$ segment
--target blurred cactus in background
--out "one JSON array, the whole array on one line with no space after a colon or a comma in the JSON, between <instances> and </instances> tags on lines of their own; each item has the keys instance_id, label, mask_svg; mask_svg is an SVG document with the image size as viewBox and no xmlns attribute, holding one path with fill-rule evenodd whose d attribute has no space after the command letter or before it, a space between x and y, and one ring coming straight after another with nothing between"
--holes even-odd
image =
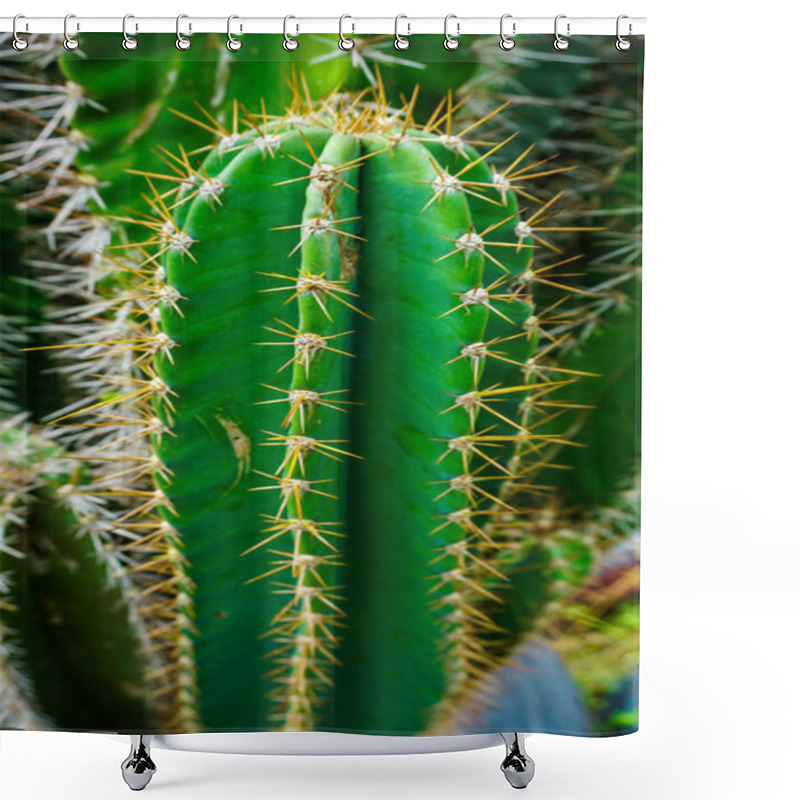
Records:
<instances>
[{"instance_id":1,"label":"blurred cactus in background","mask_svg":"<svg viewBox=\"0 0 800 800\"><path fill-rule=\"evenodd\" d=\"M90 484L82 466L45 435L32 433L21 418L7 421L0 430L2 493L0 543L0 602L4 624L0 633L0 672L3 678L3 701L0 719L4 727L135 729L146 724L144 686L148 635L142 626L141 611L144 601L129 574L131 566L115 534L116 519L91 495L82 490Z\"/></svg>"},{"instance_id":2,"label":"blurred cactus in background","mask_svg":"<svg viewBox=\"0 0 800 800\"><path fill-rule=\"evenodd\" d=\"M336 38L309 37L301 64L280 48L280 37L253 37L233 56L216 36L197 37L190 51L177 52L172 37L148 37L149 52L134 65L116 37L95 35L53 63L50 44L34 42L28 61L4 52L2 89L4 186L3 312L8 331L4 396L11 419L4 433L7 531L2 541L0 672L5 699L0 726L168 731L333 729L401 734L496 730L491 713L528 674L563 686L563 714L531 710L528 729L613 730L600 709L635 667L635 564L612 608L598 586L606 552L638 530L638 507L630 486L638 469L639 120L635 107L603 116L589 96L602 95L603 56L582 56L550 87L575 103L507 103L518 80L547 83L545 63L500 63L476 38L452 68L437 36L398 56L380 40L362 42L350 56L334 51ZM570 157L554 159L553 145L564 143ZM32 380L19 388L22 358Z\"/></svg>"}]
</instances>

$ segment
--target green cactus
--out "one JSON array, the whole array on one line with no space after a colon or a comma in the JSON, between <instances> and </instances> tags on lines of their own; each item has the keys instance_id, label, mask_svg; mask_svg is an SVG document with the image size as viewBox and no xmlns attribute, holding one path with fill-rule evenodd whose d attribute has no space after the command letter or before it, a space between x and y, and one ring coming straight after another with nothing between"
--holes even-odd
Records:
<instances>
[{"instance_id":1,"label":"green cactus","mask_svg":"<svg viewBox=\"0 0 800 800\"><path fill-rule=\"evenodd\" d=\"M157 658L139 671L139 690L158 699L135 724L162 731L320 729L398 734L447 732L460 704L553 606L587 577L598 547L563 535L574 512L549 499L564 466L556 455L573 451L563 414L581 415L591 402L593 354L569 364L559 358L582 310L563 311L571 288L555 275L570 258L549 242L554 204L535 199L535 179L563 171L506 141L486 145L486 122L502 118L502 104L464 123L461 101L408 88L406 74L394 70L391 104L378 71L374 93L326 95L339 74L318 57L317 84L302 75L261 102L263 53L235 71L204 109L189 106L206 74L225 75L227 60L209 37L187 66L170 42L153 43L178 70L168 86L156 86L140 64L140 92L126 97L91 61L62 56L61 68L81 89L71 123L71 139L80 145L67 181L85 188L78 202L71 194L44 231L60 243L77 220L102 246L68 251L89 290L77 307L67 279L53 284L69 314L60 330L77 391L55 421L87 471L85 493L103 504L117 532L110 551L124 554L142 616L139 646ZM116 37L108 74L127 80ZM413 111L431 110L426 124L414 123Z\"/></svg>"}]
</instances>

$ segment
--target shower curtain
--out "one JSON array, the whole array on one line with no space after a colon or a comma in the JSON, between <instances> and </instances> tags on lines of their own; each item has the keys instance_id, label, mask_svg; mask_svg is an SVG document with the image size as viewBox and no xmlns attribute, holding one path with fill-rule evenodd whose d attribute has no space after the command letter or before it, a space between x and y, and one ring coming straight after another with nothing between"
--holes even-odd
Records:
<instances>
[{"instance_id":1,"label":"shower curtain","mask_svg":"<svg viewBox=\"0 0 800 800\"><path fill-rule=\"evenodd\" d=\"M165 733L299 730L398 735L466 734L515 731L601 736L633 732L638 725L639 411L643 39L619 52L613 35L575 37L566 51L554 49L552 36L517 36L514 50L499 50L496 36L462 37L458 50L445 50L441 36L411 36L407 51L386 36L361 36L344 52L336 36L301 35L292 53L279 35L245 35L232 51L223 35L196 34L182 51L171 35L142 35L135 50L122 49L120 34L85 34L70 52L57 37L35 36L21 53L1 40L2 236L2 531L0 545L0 728Z\"/></svg>"}]
</instances>

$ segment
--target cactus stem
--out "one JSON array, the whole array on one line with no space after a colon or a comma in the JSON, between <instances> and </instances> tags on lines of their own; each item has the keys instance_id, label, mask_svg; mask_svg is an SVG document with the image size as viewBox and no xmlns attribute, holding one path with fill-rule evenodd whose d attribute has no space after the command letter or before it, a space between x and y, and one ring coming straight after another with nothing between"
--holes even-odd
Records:
<instances>
[{"instance_id":1,"label":"cactus stem","mask_svg":"<svg viewBox=\"0 0 800 800\"><path fill-rule=\"evenodd\" d=\"M222 191L240 180L247 192L308 180L308 193L301 223L270 228L271 231L296 231L300 240L288 255L303 251L299 274L260 273L287 285L275 285L261 291L285 293L274 297L261 295L266 313L257 313L247 322L256 329L265 318L275 318L274 304L297 302L298 328L278 320L266 329L277 341L254 343L269 347L291 347L293 353L280 367L284 353L257 351L258 359L266 356L269 371L281 372L292 364L291 382L283 382L288 388L260 384L278 394L256 405L287 402L288 410L281 424L289 429L281 434L263 431L269 438L260 444L281 447L285 450L266 454L270 459L264 471L252 470L271 481L252 490L277 490L268 498L267 515L256 506L243 526L249 535L236 550L246 547L260 534L252 537L254 520L264 520L260 527L265 538L241 554L261 549L264 561L246 574L261 573L245 581L250 583L279 574L288 580L278 584L277 594L289 595L285 605L283 599L268 605L271 614L277 604L283 607L271 617L270 630L263 635L275 637L280 655L272 674L281 688L271 693L280 695L282 724L290 728L310 728L319 704L326 699L320 688L330 684L329 665L337 664L335 631L343 615L336 596L336 569L343 566L336 537L344 537L343 523L333 520L347 519L347 533L354 541L370 532L371 517L362 511L380 508L380 504L350 507L323 502L322 498L335 499L351 478L337 465L348 457L360 458L347 450L342 434L348 427L339 416L323 409L345 410L354 404L340 398L348 378L345 361L334 356L357 354L369 362L363 372L370 375L386 356L385 340L373 330L382 326L353 326L351 311L372 319L354 305L357 297L350 282L332 280L338 263L340 277L355 277L355 255L350 269L349 242L366 242L356 233L368 232L371 242L358 251L364 265L357 288L366 299L365 305L384 321L387 308L393 314L396 308L399 320L409 319L421 308L428 312L413 317L426 319L412 334L423 342L431 338L439 318L449 317L440 327L453 333L436 351L439 355L432 371L442 371L440 366L452 354L446 351L461 338L461 354L447 362L450 365L464 359L445 375L422 375L434 391L424 397L430 441L445 443L437 464L456 452L456 456L434 471L431 463L440 449L426 442L429 473L413 486L410 479L400 488L413 494L407 506L418 505L413 523L397 529L403 533L438 525L431 535L447 529L428 549L435 553L432 563L446 570L432 577L436 584L430 591L437 594L435 608L448 607L447 613L434 615L430 628L436 628L436 618L445 620L445 662L452 684L446 690L451 695L480 673L480 665L494 662L484 653L483 630L499 632L501 629L476 607L475 598L498 600L483 578L492 575L492 583L504 578L492 557L512 539L510 527L525 512L512 504L523 490L534 487L529 460L520 457L557 441L555 437L534 435L525 424L529 419L554 419L566 405L543 400L552 386L570 381L540 380L545 386L501 386L499 383L485 388L478 386L482 371L498 367L488 359L499 361L522 369L527 380L551 372L542 355L519 355L519 347L502 352L502 344L518 337L535 342L549 311L536 316L532 312L520 334L503 338L486 332L487 318L495 328L502 328L496 316L511 324L520 307L512 300L534 307L528 299L531 283L548 280L555 265L540 270L529 269L517 282L521 292L505 294L505 285L512 282L511 270L490 254L495 247L534 248L501 232L489 237L500 226L519 218L517 213L485 227L485 221L473 229L473 220L497 219L494 206L507 205L504 215L516 204L515 194L540 202L523 192L519 184L534 176L532 167L519 168L521 158L501 173L493 170L491 182L482 176L490 174L486 160L514 138L487 147L491 149L476 157L465 138L507 106L502 106L458 133L454 129L454 114L464 101L454 104L452 93L438 107L423 130L433 152L456 151L458 158L445 152L442 163L465 166L440 168L435 159L428 159L420 138L398 147L412 124L412 113L419 89L399 112L388 107L379 81L376 102L367 108L358 96L344 114L346 102L331 98L313 106L306 87L305 99L295 77L292 106L285 116L269 118L262 100L260 119L238 105L233 106L233 124L227 128L200 106L201 120L192 120L188 115L177 113L213 135L215 143L187 154L181 147L176 156L162 151L163 174L138 172L147 179L153 197L146 197L150 213L124 222L143 226L150 238L125 248L148 248L144 262L133 268L119 266L120 288L99 312L108 317L115 309L145 322L136 325L135 332L91 344L106 348L105 355L125 354L128 366L133 361L135 380L115 383L114 373L101 377L106 385L98 385L97 394L86 399L87 408L68 410L56 422L63 422L92 410L101 421L95 427L118 425L123 432L135 428L113 443L116 446L151 435L156 441L165 432L185 442L195 425L190 397L193 386L182 378L192 378L190 335L202 315L196 310L218 265L211 263L226 243L208 222L223 202L237 208L231 220L246 228L247 208L240 194ZM96 484L112 483L107 492L92 492L96 496L125 498L124 507L132 509L119 520L121 530L131 532L130 551L157 549L140 570L158 577L145 592L152 599L151 609L175 610L177 620L152 628L158 636L157 647L171 655L168 637L190 629L182 605L188 598L179 549L163 540L167 535L154 520L161 513L177 516L177 507L188 543L193 538L191 512L160 459L149 458L146 441L133 458L99 458L108 467ZM413 167L408 183L427 183L433 188L406 188L414 213L423 204L428 211L424 223L431 232L424 243L425 255L401 252L395 266L386 243L391 242L391 228L357 205L355 195L361 187L370 187L369 199L376 207L393 206L379 198L392 198L397 175ZM430 297L417 297L414 291L396 289L395 280L406 275L414 263L430 263L457 254L464 264L452 260L429 273L431 279L442 283L431 286ZM242 464L249 457L250 439L237 451L238 425L246 426L247 412L228 428L216 411L232 417L238 412L224 411L208 402L208 416L213 415L228 432L240 467L237 482L242 476ZM383 441L378 424L361 437L361 420L356 423L353 449L363 451L371 463ZM355 398L380 407L387 372L379 373L371 386L358 375ZM196 319L180 325L178 303L183 297L167 282L159 257L166 253L171 280L192 298L190 307ZM214 172L215 164L226 160L217 154L251 146L253 159L242 159L244 169ZM400 414L396 429L426 431L424 422L402 417L401 403L380 408L367 422L369 426L378 414ZM285 254L296 240L294 233L274 238L282 244L269 254L270 268L281 270L274 259ZM250 180L269 152L271 156L284 140L287 142L279 158L264 171L265 182ZM379 169L372 160L352 185L343 178L374 155L391 151ZM335 340L354 332L344 328L360 327L353 354L336 348ZM486 259L506 274L484 287L480 276ZM248 279L259 262L257 248L247 248L247 258L239 261ZM279 407L252 428L277 428L285 407ZM267 225L295 222L297 218L270 207ZM527 394L520 405L521 422L498 403L513 404L514 392ZM181 476L183 454L166 450L163 457ZM541 211L527 219L532 232L552 230L538 227L549 218ZM192 169L188 156L210 152L206 162L211 173L200 167ZM449 494L448 501L427 512L425 500L438 491L437 501ZM308 138L302 133L281 134L290 125L308 124ZM174 680L172 668L163 665L150 674ZM441 404L434 399L448 393L451 405L436 417ZM174 405L182 411L180 420L175 417L170 386L181 393ZM469 171L481 165L482 181L468 181ZM409 437L389 452L398 453L416 442ZM156 194L152 181L166 181L169 190ZM252 130L239 134L240 111ZM176 316L163 307L163 329L158 309L160 302L175 308ZM492 427L483 427L481 411L494 417ZM174 344L167 331L185 346L172 357ZM517 435L494 435L493 430L510 428ZM449 247L438 239L453 242L454 251L438 258ZM140 488L136 481L149 475L154 480ZM216 532L212 525L204 541L213 543ZM177 206L191 204L186 214L174 213ZM452 476L450 466L460 464L463 473ZM372 451L365 444L371 436L378 444ZM364 211L363 226L350 224L363 218L352 214ZM197 632L199 653L206 630ZM565 338L549 335L552 342L560 346ZM405 114L400 135L386 127L398 127ZM318 155L317 140L329 143ZM175 660L184 666L188 663L185 653ZM427 481L427 477L445 477L446 481ZM307 169L299 178L296 163ZM75 175L75 183L83 185L84 176ZM408 605L417 614L417 598ZM301 138L312 159L305 158ZM439 513L432 524L426 515ZM389 228L389 235L381 236L380 228ZM118 403L127 408L114 415ZM400 304L395 292L406 293ZM455 408L465 412L444 416ZM249 406L255 400L248 395L244 401ZM242 288L230 294L236 301ZM450 315L462 307L464 315ZM431 604L419 603L429 613ZM167 496L175 496L175 509ZM427 487L428 483L440 484L438 488ZM425 578L424 570L420 571L420 580Z\"/></svg>"},{"instance_id":2,"label":"cactus stem","mask_svg":"<svg viewBox=\"0 0 800 800\"><path fill-rule=\"evenodd\" d=\"M342 459L323 459L318 466L312 455L315 444L307 435L307 421L312 418L321 438L336 439L343 428L336 415L323 414L325 397L335 397L344 390L342 366L334 361L335 350L328 341L353 332L345 330L351 311L361 313L347 298L359 297L348 288L350 280L330 280L338 265L341 276L352 277L345 244L347 240L364 241L355 234L356 211L355 192L343 192L344 183L339 176L361 164L361 146L351 137L334 134L327 141L319 157L307 139L300 134L314 161L310 165L298 158L291 159L305 168L308 181L305 206L300 225L286 226L282 230L301 229L301 238L290 254L302 249L301 266L292 286L274 288L292 293L288 301L297 300L298 327L283 323L291 333L282 332L294 347L292 382L286 396L293 405L282 424L293 437L278 474L270 476L282 497L275 518L285 515L294 520L328 518L331 513L337 514L335 502L340 494L341 471L334 463ZM289 603L271 619L270 633L286 643L285 655L274 672L284 689L276 696L286 729L307 729L312 727L320 696L313 688L314 683L332 685L328 670L339 662L329 647L318 647L319 627L329 617L332 624L344 614L332 600L331 587L341 563L338 548L323 535L314 536L300 523L290 531L294 540L293 587L276 591L293 595ZM313 481L295 477L314 465L319 479ZM322 563L314 559L320 552L320 542L331 552ZM310 487L331 483L330 494ZM335 638L326 626L329 642L336 644ZM307 420L303 406L309 405Z\"/></svg>"}]
</instances>

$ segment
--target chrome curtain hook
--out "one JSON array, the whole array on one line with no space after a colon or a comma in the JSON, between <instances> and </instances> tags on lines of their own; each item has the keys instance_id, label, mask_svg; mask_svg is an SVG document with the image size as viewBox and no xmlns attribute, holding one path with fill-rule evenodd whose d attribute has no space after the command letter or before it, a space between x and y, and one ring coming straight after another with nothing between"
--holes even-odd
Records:
<instances>
[{"instance_id":1,"label":"chrome curtain hook","mask_svg":"<svg viewBox=\"0 0 800 800\"><path fill-rule=\"evenodd\" d=\"M345 36L343 32L344 20L347 19L352 19L351 15L345 14L339 18L339 40L338 45L341 50L346 51L352 50L356 42L351 38ZM354 24L353 29L354 31Z\"/></svg>"},{"instance_id":2,"label":"chrome curtain hook","mask_svg":"<svg viewBox=\"0 0 800 800\"><path fill-rule=\"evenodd\" d=\"M128 35L127 30L127 23L129 19L135 19L134 15L130 14L126 14L123 18L122 25L122 33L123 35L122 46L125 50L130 51L135 50L138 45L138 40L135 38ZM135 29L138 33L138 23L135 23Z\"/></svg>"},{"instance_id":3,"label":"chrome curtain hook","mask_svg":"<svg viewBox=\"0 0 800 800\"><path fill-rule=\"evenodd\" d=\"M618 50L623 52L629 50L631 47L631 43L630 39L626 38L621 35L621 20L630 18L626 15L621 15L617 18L616 27L616 32L617 40L615 45ZM629 21L628 26L628 35L632 35L632 25Z\"/></svg>"},{"instance_id":4,"label":"chrome curtain hook","mask_svg":"<svg viewBox=\"0 0 800 800\"><path fill-rule=\"evenodd\" d=\"M24 51L29 45L28 40L20 37L17 28L18 19L25 19L24 15L19 14L14 16L12 26L13 39L12 44L13 48L18 51ZM26 30L27 28L27 22L26 24Z\"/></svg>"},{"instance_id":5,"label":"chrome curtain hook","mask_svg":"<svg viewBox=\"0 0 800 800\"><path fill-rule=\"evenodd\" d=\"M76 14L67 14L64 19L64 36L63 45L66 50L71 51L77 49L79 45L78 39L70 35L68 28L69 20L75 18ZM76 24L76 32L79 31L79 24Z\"/></svg>"},{"instance_id":6,"label":"chrome curtain hook","mask_svg":"<svg viewBox=\"0 0 800 800\"><path fill-rule=\"evenodd\" d=\"M227 34L228 40L226 44L227 49L232 52L235 52L241 49L242 45L242 41L232 35L231 26L233 20L240 18L236 15L232 15L228 17L227 26ZM240 32L242 32L242 27L240 24Z\"/></svg>"},{"instance_id":7,"label":"chrome curtain hook","mask_svg":"<svg viewBox=\"0 0 800 800\"><path fill-rule=\"evenodd\" d=\"M506 34L504 28L506 19L512 19L512 14L504 14L500 20L500 37L499 46L503 51L508 51L514 48L515 44L514 38ZM512 34L516 34L516 26L515 22L512 22Z\"/></svg>"},{"instance_id":8,"label":"chrome curtain hook","mask_svg":"<svg viewBox=\"0 0 800 800\"><path fill-rule=\"evenodd\" d=\"M284 49L291 52L297 49L299 45L298 40L289 36L288 33L288 24L289 20L296 20L296 16L288 15L284 18L283 29L284 40L283 45ZM299 25L296 24L296 32L299 33Z\"/></svg>"},{"instance_id":9,"label":"chrome curtain hook","mask_svg":"<svg viewBox=\"0 0 800 800\"><path fill-rule=\"evenodd\" d=\"M407 32L406 37L400 35L399 30L399 21L402 19L408 19L407 15L398 15L395 19L395 38L394 45L397 50L404 51L410 47L410 42L407 36L410 36L410 23L407 23Z\"/></svg>"},{"instance_id":10,"label":"chrome curtain hook","mask_svg":"<svg viewBox=\"0 0 800 800\"><path fill-rule=\"evenodd\" d=\"M560 14L555 17L554 28L554 33L555 37L554 44L555 49L562 51L568 49L569 45L569 40L561 36L558 29L560 19L567 19L567 15ZM570 30L571 24L567 21L567 35L570 35Z\"/></svg>"},{"instance_id":11,"label":"chrome curtain hook","mask_svg":"<svg viewBox=\"0 0 800 800\"><path fill-rule=\"evenodd\" d=\"M458 20L457 15L453 14L449 14L445 17L444 24L444 48L451 51L458 49L460 43L457 37L460 33L460 23ZM449 21L452 19L456 19L456 37L451 36L449 33Z\"/></svg>"},{"instance_id":12,"label":"chrome curtain hook","mask_svg":"<svg viewBox=\"0 0 800 800\"><path fill-rule=\"evenodd\" d=\"M182 51L188 50L191 45L191 40L182 35L180 27L182 19L188 18L188 14L179 14L176 20L176 48ZM191 32L191 22L189 25L189 32Z\"/></svg>"}]
</instances>

